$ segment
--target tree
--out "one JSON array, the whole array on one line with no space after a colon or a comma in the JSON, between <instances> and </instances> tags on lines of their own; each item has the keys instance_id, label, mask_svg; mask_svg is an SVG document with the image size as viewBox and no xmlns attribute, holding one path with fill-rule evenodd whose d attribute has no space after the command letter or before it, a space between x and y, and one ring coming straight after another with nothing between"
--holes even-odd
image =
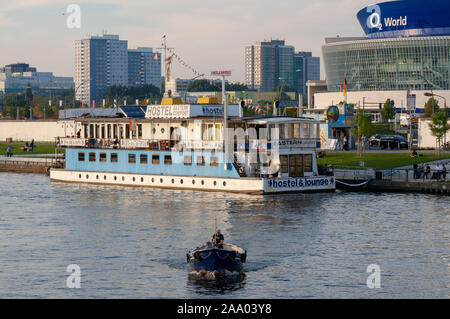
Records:
<instances>
[{"instance_id":1,"label":"tree","mask_svg":"<svg viewBox=\"0 0 450 319\"><path fill-rule=\"evenodd\" d=\"M210 81L206 79L197 79L199 80L195 80L188 85L187 90L189 92L218 92L222 89L216 86Z\"/></svg>"},{"instance_id":2,"label":"tree","mask_svg":"<svg viewBox=\"0 0 450 319\"><path fill-rule=\"evenodd\" d=\"M443 111L442 111L435 113L432 117L431 123L429 123L429 127L432 134L436 139L437 149L437 153L439 157L440 155L440 150L442 141L445 136L450 129L449 118L447 110Z\"/></svg>"},{"instance_id":3,"label":"tree","mask_svg":"<svg viewBox=\"0 0 450 319\"><path fill-rule=\"evenodd\" d=\"M387 100L384 104L382 111L382 116L384 120L392 120L394 119L396 114L395 107L394 108L395 103L393 100L389 99L387 99Z\"/></svg>"},{"instance_id":4,"label":"tree","mask_svg":"<svg viewBox=\"0 0 450 319\"><path fill-rule=\"evenodd\" d=\"M353 130L353 135L358 137L357 138L359 153L359 157L362 157L363 153L364 145L363 141L367 138L371 136L375 130L370 114L365 114L363 110L357 110L356 117L354 122L355 126Z\"/></svg>"},{"instance_id":5,"label":"tree","mask_svg":"<svg viewBox=\"0 0 450 319\"><path fill-rule=\"evenodd\" d=\"M226 91L244 91L248 90L248 88L245 84L237 83L226 83Z\"/></svg>"},{"instance_id":6,"label":"tree","mask_svg":"<svg viewBox=\"0 0 450 319\"><path fill-rule=\"evenodd\" d=\"M437 100L433 98L430 98L425 105L424 116L428 118L432 117L434 113L439 112L439 106Z\"/></svg>"}]
</instances>

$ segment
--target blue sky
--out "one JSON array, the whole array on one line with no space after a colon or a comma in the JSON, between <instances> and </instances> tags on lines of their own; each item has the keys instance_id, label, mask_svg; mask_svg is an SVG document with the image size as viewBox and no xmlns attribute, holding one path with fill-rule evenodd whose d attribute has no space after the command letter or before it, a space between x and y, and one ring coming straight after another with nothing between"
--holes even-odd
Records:
<instances>
[{"instance_id":1,"label":"blue sky","mask_svg":"<svg viewBox=\"0 0 450 319\"><path fill-rule=\"evenodd\" d=\"M297 50L311 51L317 56L321 56L321 46L325 36L361 36L362 31L356 18L356 12L375 0L229 0L225 1L207 0L17 0L0 0L0 65L21 62L30 63L41 71L50 71L62 76L74 76L74 41L90 34L98 34L105 30L109 33L119 34L121 39L127 39L129 48L141 46L160 47L162 35L167 36L169 46L175 47L177 52L184 60L201 73L209 74L210 70L221 69L233 70L232 81L244 81L244 46L266 39L285 39L287 44L295 46ZM81 29L67 29L65 12L68 4L78 4L81 8ZM190 78L194 76L189 70L175 63L173 76Z\"/></svg>"}]
</instances>

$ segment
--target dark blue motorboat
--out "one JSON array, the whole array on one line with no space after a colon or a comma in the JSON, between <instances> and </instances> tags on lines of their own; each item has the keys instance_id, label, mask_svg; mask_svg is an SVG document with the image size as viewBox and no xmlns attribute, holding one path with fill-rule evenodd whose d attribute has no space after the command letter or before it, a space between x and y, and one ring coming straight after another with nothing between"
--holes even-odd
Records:
<instances>
[{"instance_id":1,"label":"dark blue motorboat","mask_svg":"<svg viewBox=\"0 0 450 319\"><path fill-rule=\"evenodd\" d=\"M242 273L243 263L246 263L247 252L243 249L234 245L227 244L223 244L223 248L219 248L213 247L209 244L191 251L187 255L187 261L192 271L204 275L208 273L218 276L219 275L225 275L228 273Z\"/></svg>"}]
</instances>

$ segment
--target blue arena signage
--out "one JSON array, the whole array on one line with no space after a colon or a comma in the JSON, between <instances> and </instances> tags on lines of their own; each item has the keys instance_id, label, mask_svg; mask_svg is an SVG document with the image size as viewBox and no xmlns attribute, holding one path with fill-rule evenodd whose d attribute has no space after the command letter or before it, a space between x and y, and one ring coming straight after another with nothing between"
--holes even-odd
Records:
<instances>
[{"instance_id":1,"label":"blue arena signage","mask_svg":"<svg viewBox=\"0 0 450 319\"><path fill-rule=\"evenodd\" d=\"M450 1L446 0L436 0L432 1L416 0L401 0L381 3L369 6L358 12L357 17L364 31L369 38L388 38L403 37L426 36L443 36L450 35Z\"/></svg>"}]
</instances>

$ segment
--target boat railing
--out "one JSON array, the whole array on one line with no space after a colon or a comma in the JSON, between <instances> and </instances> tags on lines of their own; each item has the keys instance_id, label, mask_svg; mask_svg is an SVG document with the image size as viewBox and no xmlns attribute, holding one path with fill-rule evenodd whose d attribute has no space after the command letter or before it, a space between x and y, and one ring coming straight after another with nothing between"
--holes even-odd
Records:
<instances>
[{"instance_id":1,"label":"boat railing","mask_svg":"<svg viewBox=\"0 0 450 319\"><path fill-rule=\"evenodd\" d=\"M111 139L103 138L105 139L97 138L57 138L56 143L58 147L67 148L80 148L103 149L137 149L163 151L171 151L175 150L179 151L198 150L223 151L224 147L223 141L195 140L174 140L132 139Z\"/></svg>"}]
</instances>

